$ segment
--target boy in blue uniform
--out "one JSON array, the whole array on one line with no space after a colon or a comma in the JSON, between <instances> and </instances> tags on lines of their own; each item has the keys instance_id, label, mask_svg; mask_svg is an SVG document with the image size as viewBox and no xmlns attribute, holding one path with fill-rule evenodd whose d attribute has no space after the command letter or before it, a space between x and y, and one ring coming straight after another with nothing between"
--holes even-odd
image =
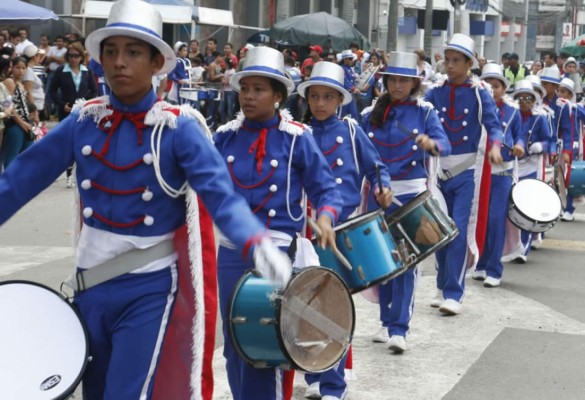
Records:
<instances>
[{"instance_id":1,"label":"boy in blue uniform","mask_svg":"<svg viewBox=\"0 0 585 400\"><path fill-rule=\"evenodd\" d=\"M461 303L464 296L464 281L466 269L477 263L482 242L480 233L479 244L476 238L476 228L485 229L485 221L477 221L479 209L488 205L480 204L480 189L484 168L484 156L489 148L489 157L492 163L502 163L502 158L500 148L503 137L501 126L496 114L494 101L486 88L478 81L469 79L469 70L478 66L474 53L474 40L464 34L454 34L445 48L445 65L448 79L442 84L430 89L426 95L426 100L433 104L439 112L439 116L452 147L451 155L441 159L441 169L439 176L439 188L446 202L449 216L454 220L460 234L443 249L437 252L437 264L438 268L437 283L438 293L430 304L449 316L461 313ZM472 254L472 258L468 259L468 254Z\"/></svg>"},{"instance_id":2,"label":"boy in blue uniform","mask_svg":"<svg viewBox=\"0 0 585 400\"><path fill-rule=\"evenodd\" d=\"M82 221L76 253L75 303L87 325L92 358L83 378L84 398L90 400L157 399L201 397L212 400L212 383L202 384L204 318L203 282L204 268L214 268L213 236L211 258L204 259L206 233L212 231L211 223L201 225L205 211L198 199L208 208L218 226L239 247L254 248L258 268L277 281L286 282L291 272L287 257L262 238L266 230L251 213L244 200L234 192L223 161L200 126L205 126L201 115L188 107L175 107L158 99L151 86L152 74L169 72L176 64L174 52L162 39L162 18L154 7L139 0L120 0L113 5L106 26L91 33L86 41L90 56L101 63L112 90L112 95L76 104L72 113L39 143L23 153L0 177L0 225L52 182L68 167L76 163ZM196 293L191 307L197 314L176 315L175 311L190 308L176 298L182 293L183 281ZM178 248L177 237L184 228L189 230L188 246ZM180 270L178 252L188 254L189 270ZM167 347L168 331L173 331L174 343Z\"/></svg>"}]
</instances>

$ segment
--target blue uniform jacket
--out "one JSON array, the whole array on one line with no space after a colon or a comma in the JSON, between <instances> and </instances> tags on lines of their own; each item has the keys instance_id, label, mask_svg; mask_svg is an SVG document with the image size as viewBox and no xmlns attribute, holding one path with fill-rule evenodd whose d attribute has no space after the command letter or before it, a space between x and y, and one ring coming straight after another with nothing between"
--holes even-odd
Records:
<instances>
[{"instance_id":1,"label":"blue uniform jacket","mask_svg":"<svg viewBox=\"0 0 585 400\"><path fill-rule=\"evenodd\" d=\"M574 129L572 121L572 115L570 103L562 100L560 102L558 97L555 94L552 99L544 98L543 103L551 108L554 113L551 135L549 142L550 153L557 153L564 150L572 151L572 140L570 145L563 140L565 137L572 137ZM561 149L558 149L558 143L559 139L563 141L563 145Z\"/></svg>"},{"instance_id":2,"label":"blue uniform jacket","mask_svg":"<svg viewBox=\"0 0 585 400\"><path fill-rule=\"evenodd\" d=\"M108 134L109 122L100 130L91 115L78 122L81 110L77 109L44 138L19 156L0 178L0 225L20 208L52 183L68 167L76 163L81 205L84 209L84 223L95 228L124 235L156 236L172 232L185 223L186 209L184 195L174 199L164 193L155 175L150 142L153 128L149 126L141 126L141 135L133 122L126 118L121 120L119 128ZM203 201L218 227L238 246L243 246L247 240L266 231L249 211L243 198L235 194L224 161L194 119L180 116L176 120L176 128L166 127L161 135L160 150L160 167L163 178L174 188L178 188L187 180ZM146 112L155 106L158 97L152 90L145 98L130 107L122 104L112 94L109 99L113 108L124 113ZM86 103L86 107L108 99L99 98ZM165 118L171 119L176 115L166 111Z\"/></svg>"},{"instance_id":3,"label":"blue uniform jacket","mask_svg":"<svg viewBox=\"0 0 585 400\"><path fill-rule=\"evenodd\" d=\"M340 120L335 115L323 121L312 118L310 123L315 141L323 153L334 175L338 189L343 200L343 208L339 219L344 222L355 210L361 202L361 186L365 176L374 188L378 186L378 180L376 174L376 165L379 165L382 187L390 187L390 179L386 165L382 162L378 153L361 128L354 121ZM352 144L349 126L350 122L355 127L355 133Z\"/></svg>"},{"instance_id":4,"label":"blue uniform jacket","mask_svg":"<svg viewBox=\"0 0 585 400\"><path fill-rule=\"evenodd\" d=\"M550 131L546 116L542 111L533 110L528 116L522 116L522 135L526 143L526 153L522 159L529 157L528 151L531 145L537 142L541 142L543 147L543 152L546 153L549 148Z\"/></svg>"},{"instance_id":5,"label":"blue uniform jacket","mask_svg":"<svg viewBox=\"0 0 585 400\"><path fill-rule=\"evenodd\" d=\"M509 100L503 100L505 101L496 103L496 112L501 122L504 135L504 142L507 146L512 147L518 145L525 149L525 141L522 128L522 121L518 105ZM512 161L514 157L511 150L502 147L502 156L504 161Z\"/></svg>"},{"instance_id":6,"label":"blue uniform jacket","mask_svg":"<svg viewBox=\"0 0 585 400\"><path fill-rule=\"evenodd\" d=\"M289 120L285 113L277 114L266 122L255 122L245 119L241 114L234 120L218 129L214 137L215 144L228 166L236 191L244 197L254 213L267 228L286 233L292 236L302 231L304 222L304 211L302 207L303 188L316 209L318 217L321 213L327 213L335 224L342 208L342 200L336 186L335 180L324 157L304 125ZM265 156L259 159L255 157L258 146L261 146L262 130L265 130Z\"/></svg>"},{"instance_id":7,"label":"blue uniform jacket","mask_svg":"<svg viewBox=\"0 0 585 400\"><path fill-rule=\"evenodd\" d=\"M416 135L425 134L434 140L440 156L446 156L450 154L452 149L447 137L439 121L437 114L432 105L421 101L408 101L390 106L383 127L373 126L370 121L371 107L363 111L362 126L378 152L382 160L389 168L391 180L405 180L427 178L427 173L425 163L426 152L415 143Z\"/></svg>"},{"instance_id":8,"label":"blue uniform jacket","mask_svg":"<svg viewBox=\"0 0 585 400\"><path fill-rule=\"evenodd\" d=\"M440 120L452 146L452 155L471 153L477 152L482 130L480 125L484 125L492 145L502 142L503 134L500 122L496 115L495 108L495 102L487 89L478 81L467 80L465 84L455 85L448 81L438 86L432 88L425 94L425 99L434 105L438 111Z\"/></svg>"},{"instance_id":9,"label":"blue uniform jacket","mask_svg":"<svg viewBox=\"0 0 585 400\"><path fill-rule=\"evenodd\" d=\"M190 64L188 59L177 58L177 63L174 69L168 75L168 79L169 79L175 82L178 82L182 80L189 80L189 73L188 69Z\"/></svg>"},{"instance_id":10,"label":"blue uniform jacket","mask_svg":"<svg viewBox=\"0 0 585 400\"><path fill-rule=\"evenodd\" d=\"M340 65L343 68L344 72L344 88L350 92L351 93L352 93L354 88L355 88L355 81L356 75L352 67L344 63Z\"/></svg>"}]
</instances>

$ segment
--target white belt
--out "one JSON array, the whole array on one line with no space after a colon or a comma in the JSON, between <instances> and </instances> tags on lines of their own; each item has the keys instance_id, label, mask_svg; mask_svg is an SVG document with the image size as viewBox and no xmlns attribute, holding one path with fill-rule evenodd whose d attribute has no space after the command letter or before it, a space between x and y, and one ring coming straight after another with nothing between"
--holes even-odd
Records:
<instances>
[{"instance_id":1,"label":"white belt","mask_svg":"<svg viewBox=\"0 0 585 400\"><path fill-rule=\"evenodd\" d=\"M410 194L416 194L424 192L428 188L426 187L427 179L425 178L417 178L419 179L405 180L391 180L390 185L392 192L394 196Z\"/></svg>"},{"instance_id":2,"label":"white belt","mask_svg":"<svg viewBox=\"0 0 585 400\"><path fill-rule=\"evenodd\" d=\"M278 247L288 247L292 243L293 237L285 233L279 231L273 230L267 230L266 232L268 237L269 237L274 245ZM230 240L220 233L220 238L219 242L220 246L230 249L236 249L236 246Z\"/></svg>"}]
</instances>

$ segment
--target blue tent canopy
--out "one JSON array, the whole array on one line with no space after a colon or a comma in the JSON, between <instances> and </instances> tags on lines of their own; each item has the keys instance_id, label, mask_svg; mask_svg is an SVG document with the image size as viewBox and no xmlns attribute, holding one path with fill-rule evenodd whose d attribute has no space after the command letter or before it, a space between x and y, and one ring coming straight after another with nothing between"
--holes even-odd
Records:
<instances>
[{"instance_id":1,"label":"blue tent canopy","mask_svg":"<svg viewBox=\"0 0 585 400\"><path fill-rule=\"evenodd\" d=\"M41 21L54 20L58 19L57 15L51 10L18 0L2 0L0 3L0 21L11 23L29 23Z\"/></svg>"}]
</instances>

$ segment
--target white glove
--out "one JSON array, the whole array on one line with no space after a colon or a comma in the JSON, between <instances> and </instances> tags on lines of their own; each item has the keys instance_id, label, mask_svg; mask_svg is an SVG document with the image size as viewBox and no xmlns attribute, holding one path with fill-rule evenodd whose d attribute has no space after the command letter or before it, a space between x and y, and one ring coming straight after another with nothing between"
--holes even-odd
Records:
<instances>
[{"instance_id":1,"label":"white glove","mask_svg":"<svg viewBox=\"0 0 585 400\"><path fill-rule=\"evenodd\" d=\"M543 152L543 146L541 142L536 142L529 146L529 153L532 154L539 154Z\"/></svg>"},{"instance_id":2,"label":"white glove","mask_svg":"<svg viewBox=\"0 0 585 400\"><path fill-rule=\"evenodd\" d=\"M287 254L278 249L271 241L269 238L263 238L259 244L255 246L253 257L256 270L260 272L262 276L275 283L286 285L291 276L292 267L291 262Z\"/></svg>"}]
</instances>

